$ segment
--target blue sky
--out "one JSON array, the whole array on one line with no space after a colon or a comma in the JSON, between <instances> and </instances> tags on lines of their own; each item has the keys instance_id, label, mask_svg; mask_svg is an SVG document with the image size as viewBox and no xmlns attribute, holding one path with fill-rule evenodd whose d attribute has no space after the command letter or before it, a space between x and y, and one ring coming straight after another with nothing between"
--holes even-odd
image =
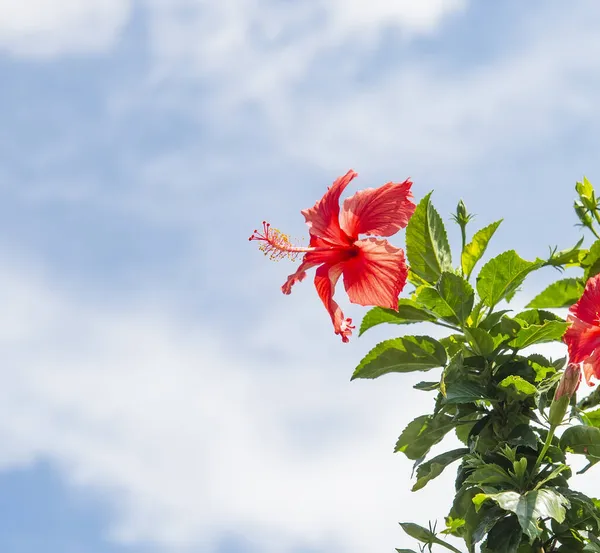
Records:
<instances>
[{"instance_id":1,"label":"blue sky","mask_svg":"<svg viewBox=\"0 0 600 553\"><path fill-rule=\"evenodd\" d=\"M263 219L299 238L307 234L300 210L312 205L335 178L352 168L360 173L351 190L412 177L417 200L434 188L434 203L446 218L461 197L476 214L475 227L504 217L490 254L516 247L524 258L546 255L548 245L570 246L581 236L571 209L574 183L584 174L599 183L600 6L590 0L568 7L559 1L485 3L465 0L304 0L234 0L219 3L200 0L23 0L0 3L0 339L4 357L0 403L0 550L12 553L47 552L138 553L362 552L415 546L401 534L396 522L442 517L448 509L437 498L451 489L452 471L415 495L409 491L410 462L390 453L400 429L428 407L410 385L422 377L387 377L375 382L348 382L355 364L375 343L395 331L381 328L346 345L339 341L309 279L285 297L278 290L294 265L267 262L246 238ZM528 281L520 305L555 276L550 270ZM365 310L339 295L345 313L358 321Z\"/></svg>"}]
</instances>

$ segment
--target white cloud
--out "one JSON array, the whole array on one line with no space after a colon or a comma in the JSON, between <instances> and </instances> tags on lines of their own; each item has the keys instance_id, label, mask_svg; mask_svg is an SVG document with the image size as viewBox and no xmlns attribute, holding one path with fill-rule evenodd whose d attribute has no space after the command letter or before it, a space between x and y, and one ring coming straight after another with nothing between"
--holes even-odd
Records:
<instances>
[{"instance_id":1,"label":"white cloud","mask_svg":"<svg viewBox=\"0 0 600 553\"><path fill-rule=\"evenodd\" d=\"M132 7L130 0L0 0L0 51L4 49L15 56L46 59L65 54L95 53L106 50L113 44L128 18Z\"/></svg>"},{"instance_id":2,"label":"white cloud","mask_svg":"<svg viewBox=\"0 0 600 553\"><path fill-rule=\"evenodd\" d=\"M207 551L229 532L238 532L263 551L285 552L300 544L351 553L409 544L395 523L400 520L426 521L446 513L447 505L425 503L441 491L439 484L412 497L408 477L410 463L390 451L401 428L427 407L413 402L417 393L407 385L416 378L391 376L384 382L348 382L352 366L368 343L341 345L331 331L317 299L307 308L302 294L290 297L291 303L240 334L221 337L208 327L179 319L156 305L100 305L98 301L68 296L57 283L32 266L16 268L5 258L0 275L0 343L3 353L0 413L1 464L8 468L39 457L54 459L70 483L103 494L116 509L112 535L124 541L151 540L171 550L202 544ZM442 481L446 491L451 490L452 468ZM296 344L281 331L286 327L299 338Z\"/></svg>"},{"instance_id":3,"label":"white cloud","mask_svg":"<svg viewBox=\"0 0 600 553\"><path fill-rule=\"evenodd\" d=\"M381 172L407 167L411 175L434 177L469 163L482 164L492 156L529 153L538 154L571 126L596 120L599 114L596 108L597 73L600 45L595 25L600 15L597 5L587 2L568 12L554 5L524 13L519 23L504 32L505 54L458 65L438 59L407 57L398 42L391 45L386 59L369 56L377 49L383 30L391 29L407 43L413 36L438 30L451 15L458 16L466 9L466 2L303 2L282 8L283 3L254 0L209 4L180 0L180 12L167 3L155 4L151 35L157 62L155 78L203 82L212 93L199 104L187 103L183 109L212 118L217 128L239 132L243 106L258 109L263 117L259 123L270 130L281 156L306 162L333 172L343 167L376 168ZM357 76L367 70L368 79Z\"/></svg>"}]
</instances>

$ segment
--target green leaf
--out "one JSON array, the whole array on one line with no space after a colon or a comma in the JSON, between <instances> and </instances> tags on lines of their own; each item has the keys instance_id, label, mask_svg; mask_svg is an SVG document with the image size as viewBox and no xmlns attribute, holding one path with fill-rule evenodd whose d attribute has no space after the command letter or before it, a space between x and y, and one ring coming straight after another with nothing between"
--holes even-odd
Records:
<instances>
[{"instance_id":1,"label":"green leaf","mask_svg":"<svg viewBox=\"0 0 600 553\"><path fill-rule=\"evenodd\" d=\"M584 282L586 281L600 272L600 240L593 243L588 252L581 262L581 266L585 267L584 276Z\"/></svg>"},{"instance_id":2,"label":"green leaf","mask_svg":"<svg viewBox=\"0 0 600 553\"><path fill-rule=\"evenodd\" d=\"M416 491L422 488L430 481L440 475L447 466L459 459L469 452L469 448L462 448L449 451L437 456L426 462L421 464L417 469L417 480L412 489L412 491Z\"/></svg>"},{"instance_id":3,"label":"green leaf","mask_svg":"<svg viewBox=\"0 0 600 553\"><path fill-rule=\"evenodd\" d=\"M419 287L415 293L415 302L447 321L454 323L458 322L464 324L472 310L474 301L474 292L470 284L461 277L449 272L443 272L435 287L427 286Z\"/></svg>"},{"instance_id":4,"label":"green leaf","mask_svg":"<svg viewBox=\"0 0 600 553\"><path fill-rule=\"evenodd\" d=\"M431 191L419 203L413 215L410 219L406 231L406 253L409 264L413 273L430 283L435 283L443 271L452 271L451 253L443 223L438 213L430 202Z\"/></svg>"},{"instance_id":5,"label":"green leaf","mask_svg":"<svg viewBox=\"0 0 600 553\"><path fill-rule=\"evenodd\" d=\"M502 221L501 219L481 229L475 233L470 243L466 245L461 257L461 264L463 273L468 280L477 262L483 255L491 238Z\"/></svg>"},{"instance_id":6,"label":"green leaf","mask_svg":"<svg viewBox=\"0 0 600 553\"><path fill-rule=\"evenodd\" d=\"M528 309L515 315L514 318L523 327L531 325L542 325L546 322L551 321L557 321L564 322L564 319L552 312L541 309Z\"/></svg>"},{"instance_id":7,"label":"green leaf","mask_svg":"<svg viewBox=\"0 0 600 553\"><path fill-rule=\"evenodd\" d=\"M376 378L384 374L392 372L403 372L426 371L436 367L444 366L447 360L445 347L436 340L427 336L404 336L398 338L387 340L374 347L360 362L351 379L360 378Z\"/></svg>"},{"instance_id":8,"label":"green leaf","mask_svg":"<svg viewBox=\"0 0 600 553\"><path fill-rule=\"evenodd\" d=\"M519 424L512 430L507 439L507 443L514 446L525 446L533 449L537 449L538 437L528 424Z\"/></svg>"},{"instance_id":9,"label":"green leaf","mask_svg":"<svg viewBox=\"0 0 600 553\"><path fill-rule=\"evenodd\" d=\"M584 290L584 284L582 279L574 278L568 278L557 281L550 285L533 299L527 306L530 308L558 308L569 307L577 301L581 296Z\"/></svg>"},{"instance_id":10,"label":"green leaf","mask_svg":"<svg viewBox=\"0 0 600 553\"><path fill-rule=\"evenodd\" d=\"M522 530L528 537L531 542L542 533L537 523L539 518L550 517L560 523L564 521L566 513L566 508L570 506L569 502L564 496L553 490L546 488L534 491L530 491L522 495L513 491L506 491L493 494L477 494L473 499L476 508L480 508L482 503L489 499L493 500L503 509L516 515Z\"/></svg>"},{"instance_id":11,"label":"green leaf","mask_svg":"<svg viewBox=\"0 0 600 553\"><path fill-rule=\"evenodd\" d=\"M522 349L535 344L557 341L561 341L562 337L569 325L567 322L557 321L547 321L542 325L532 325L522 328L518 331L516 337L508 344L512 347Z\"/></svg>"},{"instance_id":12,"label":"green leaf","mask_svg":"<svg viewBox=\"0 0 600 553\"><path fill-rule=\"evenodd\" d=\"M482 356L487 356L493 352L495 348L495 342L493 337L485 330L478 328L465 328L464 331L467 338L475 353Z\"/></svg>"},{"instance_id":13,"label":"green leaf","mask_svg":"<svg viewBox=\"0 0 600 553\"><path fill-rule=\"evenodd\" d=\"M462 553L462 552L450 544L436 537L436 535L428 529L413 523L400 523L401 526L405 533L423 543L430 544L436 544L444 547L456 553Z\"/></svg>"},{"instance_id":14,"label":"green leaf","mask_svg":"<svg viewBox=\"0 0 600 553\"><path fill-rule=\"evenodd\" d=\"M600 404L600 387L598 387L592 391L593 392L578 402L578 407L581 409L588 409L596 406Z\"/></svg>"},{"instance_id":15,"label":"green leaf","mask_svg":"<svg viewBox=\"0 0 600 553\"><path fill-rule=\"evenodd\" d=\"M414 385L413 388L418 390L425 391L433 391L439 389L440 385L440 381L423 381Z\"/></svg>"},{"instance_id":16,"label":"green leaf","mask_svg":"<svg viewBox=\"0 0 600 553\"><path fill-rule=\"evenodd\" d=\"M496 523L488 534L487 540L482 544L481 553L517 553L518 551L522 536L522 531L515 517L510 516L500 520Z\"/></svg>"},{"instance_id":17,"label":"green leaf","mask_svg":"<svg viewBox=\"0 0 600 553\"><path fill-rule=\"evenodd\" d=\"M448 516L445 520L446 524L446 528L440 533L452 535L457 535L458 530L465 526L466 522L463 518L455 518Z\"/></svg>"},{"instance_id":18,"label":"green leaf","mask_svg":"<svg viewBox=\"0 0 600 553\"><path fill-rule=\"evenodd\" d=\"M469 283L461 277L452 273L444 272L437 284L437 288L442 299L452 311L457 319L464 324L473 309L474 297L474 291Z\"/></svg>"},{"instance_id":19,"label":"green leaf","mask_svg":"<svg viewBox=\"0 0 600 553\"><path fill-rule=\"evenodd\" d=\"M537 389L538 388L521 377L516 375L510 375L502 380L499 384L499 387L505 391L509 397L520 400L533 396L537 393Z\"/></svg>"},{"instance_id":20,"label":"green leaf","mask_svg":"<svg viewBox=\"0 0 600 553\"><path fill-rule=\"evenodd\" d=\"M425 415L418 417L409 423L398 439L394 451L404 453L409 459L416 460L420 459L425 456L432 446L442 440L446 433L455 427L455 423L450 415L439 414L435 416L429 415Z\"/></svg>"},{"instance_id":21,"label":"green leaf","mask_svg":"<svg viewBox=\"0 0 600 553\"><path fill-rule=\"evenodd\" d=\"M477 290L480 297L486 305L493 308L497 303L503 299L509 302L519 287L523 282L528 274L537 269L543 264L540 262L531 262L521 259L514 250L509 250L488 261L481 270L477 278Z\"/></svg>"},{"instance_id":22,"label":"green leaf","mask_svg":"<svg viewBox=\"0 0 600 553\"><path fill-rule=\"evenodd\" d=\"M469 403L486 398L486 390L481 385L471 381L465 380L460 380L449 384L446 388L446 392L445 403L450 404L458 404Z\"/></svg>"},{"instance_id":23,"label":"green leaf","mask_svg":"<svg viewBox=\"0 0 600 553\"><path fill-rule=\"evenodd\" d=\"M464 367L463 362L463 353L459 350L450 360L447 365L443 370L439 385L439 388L443 396L446 397L446 392L447 386L462 376Z\"/></svg>"},{"instance_id":24,"label":"green leaf","mask_svg":"<svg viewBox=\"0 0 600 553\"><path fill-rule=\"evenodd\" d=\"M577 454L584 454L589 457L599 459L600 461L600 428L589 426L573 426L566 429L560 439L560 447L564 450L569 450Z\"/></svg>"},{"instance_id":25,"label":"green leaf","mask_svg":"<svg viewBox=\"0 0 600 553\"><path fill-rule=\"evenodd\" d=\"M409 549L402 549L396 548L396 552L399 553L418 553L414 551L415 550Z\"/></svg>"},{"instance_id":26,"label":"green leaf","mask_svg":"<svg viewBox=\"0 0 600 553\"><path fill-rule=\"evenodd\" d=\"M588 412L582 413L582 416L584 416L587 425L600 428L600 409L596 409L596 410Z\"/></svg>"},{"instance_id":27,"label":"green leaf","mask_svg":"<svg viewBox=\"0 0 600 553\"><path fill-rule=\"evenodd\" d=\"M398 302L398 312L392 309L377 307L370 309L363 318L360 328L359 336L369 329L375 326L383 323L400 324L410 324L418 322L431 321L436 321L436 316L420 308L417 303L410 299L401 298Z\"/></svg>"},{"instance_id":28,"label":"green leaf","mask_svg":"<svg viewBox=\"0 0 600 553\"><path fill-rule=\"evenodd\" d=\"M473 484L479 487L487 485L514 485L515 483L513 477L508 474L506 470L494 463L486 463L474 469L464 482Z\"/></svg>"},{"instance_id":29,"label":"green leaf","mask_svg":"<svg viewBox=\"0 0 600 553\"><path fill-rule=\"evenodd\" d=\"M439 339L439 341L443 346L446 350L448 357L453 357L457 353L462 350L462 344L465 343L465 337L461 334L452 334L452 335Z\"/></svg>"}]
</instances>

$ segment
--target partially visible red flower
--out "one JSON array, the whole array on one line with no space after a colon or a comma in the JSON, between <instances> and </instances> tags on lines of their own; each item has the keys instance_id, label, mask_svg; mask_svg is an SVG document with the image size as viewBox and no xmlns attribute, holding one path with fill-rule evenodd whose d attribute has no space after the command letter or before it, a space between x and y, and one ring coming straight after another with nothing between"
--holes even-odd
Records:
<instances>
[{"instance_id":1,"label":"partially visible red flower","mask_svg":"<svg viewBox=\"0 0 600 553\"><path fill-rule=\"evenodd\" d=\"M583 371L588 385L594 385L592 378L600 380L600 274L591 278L587 281L583 295L570 309L570 314L567 319L571 324L562 338L567 345L571 363L583 363Z\"/></svg>"},{"instance_id":2,"label":"partially visible red flower","mask_svg":"<svg viewBox=\"0 0 600 553\"><path fill-rule=\"evenodd\" d=\"M555 392L554 398L549 410L548 421L552 426L559 426L563 421L567 412L571 399L578 388L581 381L581 369L579 364L575 363L569 363L562 375Z\"/></svg>"},{"instance_id":3,"label":"partially visible red flower","mask_svg":"<svg viewBox=\"0 0 600 553\"><path fill-rule=\"evenodd\" d=\"M581 369L579 365L575 363L568 363L555 392L554 401L558 400L565 396L570 399L574 395L578 388L581 381Z\"/></svg>"},{"instance_id":4,"label":"partially visible red flower","mask_svg":"<svg viewBox=\"0 0 600 553\"><path fill-rule=\"evenodd\" d=\"M331 317L335 333L341 335L343 343L348 341L354 327L350 318L345 318L339 306L333 299L336 284L342 275L346 291L351 302L363 305L374 305L398 310L398 295L405 286L408 271L403 250L393 246L385 240L374 238L359 239L360 234L380 236L390 236L406 226L415 209L410 189L412 184L410 180L399 183L390 182L376 189L365 189L344 200L340 210L339 200L344 189L357 174L351 170L345 175L337 179L320 200L311 208L302 211L309 229L310 237L309 247L303 248L292 246L287 236L263 223L263 233L256 231L249 239L261 241L261 249L275 257L291 254L304 254L302 261L296 272L288 277L281 290L286 294L291 294L292 285L303 280L308 269L316 266L315 285L318 293Z\"/></svg>"}]
</instances>

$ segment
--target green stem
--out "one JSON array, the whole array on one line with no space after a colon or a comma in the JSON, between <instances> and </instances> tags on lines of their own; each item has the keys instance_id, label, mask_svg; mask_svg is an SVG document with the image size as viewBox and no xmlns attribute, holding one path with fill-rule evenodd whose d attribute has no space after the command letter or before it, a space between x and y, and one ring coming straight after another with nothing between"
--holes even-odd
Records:
<instances>
[{"instance_id":1,"label":"green stem","mask_svg":"<svg viewBox=\"0 0 600 553\"><path fill-rule=\"evenodd\" d=\"M537 459L532 472L532 475L535 476L542 462L545 455L551 444L555 431L557 427L556 425L552 425L548 433L546 440L542 449Z\"/></svg>"},{"instance_id":2,"label":"green stem","mask_svg":"<svg viewBox=\"0 0 600 553\"><path fill-rule=\"evenodd\" d=\"M462 329L453 325L445 323L438 321L429 321L436 325L448 328L458 332L462 332Z\"/></svg>"},{"instance_id":3,"label":"green stem","mask_svg":"<svg viewBox=\"0 0 600 553\"><path fill-rule=\"evenodd\" d=\"M588 227L591 232L596 236L596 238L600 239L600 234L595 230L591 224Z\"/></svg>"},{"instance_id":4,"label":"green stem","mask_svg":"<svg viewBox=\"0 0 600 553\"><path fill-rule=\"evenodd\" d=\"M461 231L461 235L462 247L461 252L465 252L466 242L466 230L465 226L461 225L460 227ZM462 267L462 262L460 271L461 272L461 276L465 277Z\"/></svg>"}]
</instances>

